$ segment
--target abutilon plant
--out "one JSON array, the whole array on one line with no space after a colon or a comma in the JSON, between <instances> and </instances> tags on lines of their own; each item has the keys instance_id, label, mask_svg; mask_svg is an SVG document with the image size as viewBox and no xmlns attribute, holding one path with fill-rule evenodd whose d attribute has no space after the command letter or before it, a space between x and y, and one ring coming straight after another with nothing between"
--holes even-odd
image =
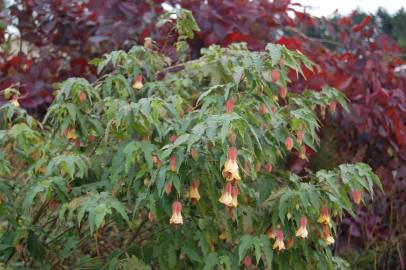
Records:
<instances>
[{"instance_id":1,"label":"abutilon plant","mask_svg":"<svg viewBox=\"0 0 406 270\"><path fill-rule=\"evenodd\" d=\"M356 189L372 197L374 185L380 186L379 180L367 164L344 164L334 169L314 171L308 170L300 175L286 169L286 160L304 147L317 152L319 145L318 133L322 127L315 111L318 105L326 107L334 101L346 110L345 96L328 86L317 92L289 93L289 98L278 100L279 89L286 86L289 71L303 76L303 68L311 69L313 65L301 52L288 50L285 46L270 44L262 51L251 52L243 42L224 48L215 45L202 50L200 58L185 62L188 42L199 29L190 11L176 8L163 16L158 24L177 33L176 48L177 62L155 50L152 40L145 42L146 46L136 46L127 51L114 51L92 62L102 74L97 82L91 83L82 78L71 78L57 85L56 97L42 122L31 117L21 108L10 102L0 107L0 189L1 193L0 260L10 267L27 265L35 269L122 268L136 265L141 269L238 269L251 258L257 269L337 269L343 266L342 260L333 256L328 245L334 243L335 227L345 213L353 213L349 191ZM307 130L298 143L292 141L300 130ZM254 108L271 108L271 113L259 114ZM86 93L86 100L81 102L80 92ZM302 241L294 241L295 237L306 238ZM95 140L87 140L89 135L95 136ZM80 148L71 141L80 142Z\"/></svg>"}]
</instances>

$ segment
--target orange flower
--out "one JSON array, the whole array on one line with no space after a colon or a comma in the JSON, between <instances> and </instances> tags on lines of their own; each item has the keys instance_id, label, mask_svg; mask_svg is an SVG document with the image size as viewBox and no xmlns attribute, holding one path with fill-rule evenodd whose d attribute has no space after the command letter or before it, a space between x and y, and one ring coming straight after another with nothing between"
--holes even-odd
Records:
<instances>
[{"instance_id":1,"label":"orange flower","mask_svg":"<svg viewBox=\"0 0 406 270\"><path fill-rule=\"evenodd\" d=\"M285 249L285 245L283 241L283 233L281 229L278 229L277 233L276 231L276 241L274 242L273 249L279 251L283 250Z\"/></svg>"},{"instance_id":2,"label":"orange flower","mask_svg":"<svg viewBox=\"0 0 406 270\"><path fill-rule=\"evenodd\" d=\"M235 147L231 147L228 152L228 158L224 164L223 175L226 179L226 181L237 181L241 179L239 173L239 168L236 160L237 158L238 153L236 148Z\"/></svg>"},{"instance_id":3,"label":"orange flower","mask_svg":"<svg viewBox=\"0 0 406 270\"><path fill-rule=\"evenodd\" d=\"M135 79L133 84L133 88L139 90L143 87L142 76L143 75L138 74L140 75L137 75Z\"/></svg>"},{"instance_id":4,"label":"orange flower","mask_svg":"<svg viewBox=\"0 0 406 270\"><path fill-rule=\"evenodd\" d=\"M87 98L87 96L85 92L81 91L79 95L79 99L81 103L85 102Z\"/></svg>"},{"instance_id":5,"label":"orange flower","mask_svg":"<svg viewBox=\"0 0 406 270\"><path fill-rule=\"evenodd\" d=\"M233 111L234 105L234 101L231 99L230 99L226 101L226 112L228 113L232 113Z\"/></svg>"},{"instance_id":6,"label":"orange flower","mask_svg":"<svg viewBox=\"0 0 406 270\"><path fill-rule=\"evenodd\" d=\"M227 183L223 192L220 198L219 197L219 202L228 206L232 204L232 197L231 193L232 191L232 187L231 183Z\"/></svg>"},{"instance_id":7,"label":"orange flower","mask_svg":"<svg viewBox=\"0 0 406 270\"><path fill-rule=\"evenodd\" d=\"M362 197L361 191L357 189L356 189L352 191L351 194L353 200L356 204L360 204L361 200L361 195Z\"/></svg>"},{"instance_id":8,"label":"orange flower","mask_svg":"<svg viewBox=\"0 0 406 270\"><path fill-rule=\"evenodd\" d=\"M175 201L172 206L172 215L170 219L170 224L183 224L183 219L181 213L182 209L182 205L181 202L177 201Z\"/></svg>"},{"instance_id":9,"label":"orange flower","mask_svg":"<svg viewBox=\"0 0 406 270\"><path fill-rule=\"evenodd\" d=\"M77 137L76 132L74 127L69 127L65 129L64 133L65 137L69 140L76 140Z\"/></svg>"},{"instance_id":10,"label":"orange flower","mask_svg":"<svg viewBox=\"0 0 406 270\"><path fill-rule=\"evenodd\" d=\"M200 182L197 180L193 180L195 181L192 181L188 195L194 203L200 200L199 188Z\"/></svg>"},{"instance_id":11,"label":"orange flower","mask_svg":"<svg viewBox=\"0 0 406 270\"><path fill-rule=\"evenodd\" d=\"M170 158L170 164L171 170L172 172L176 172L177 167L176 162L176 156L174 155L173 154Z\"/></svg>"},{"instance_id":12,"label":"orange flower","mask_svg":"<svg viewBox=\"0 0 406 270\"><path fill-rule=\"evenodd\" d=\"M273 167L271 163L267 163L265 166L265 170L269 173L271 173L273 169Z\"/></svg>"},{"instance_id":13,"label":"orange flower","mask_svg":"<svg viewBox=\"0 0 406 270\"><path fill-rule=\"evenodd\" d=\"M237 186L233 186L231 192L231 194L232 200L230 205L227 205L230 207L234 207L235 209L238 205L238 188Z\"/></svg>"},{"instance_id":14,"label":"orange flower","mask_svg":"<svg viewBox=\"0 0 406 270\"><path fill-rule=\"evenodd\" d=\"M252 258L250 256L246 256L243 261L244 266L248 268L252 266Z\"/></svg>"},{"instance_id":15,"label":"orange flower","mask_svg":"<svg viewBox=\"0 0 406 270\"><path fill-rule=\"evenodd\" d=\"M280 77L280 74L279 70L275 69L276 70L272 70L271 75L272 81L275 82L279 81Z\"/></svg>"},{"instance_id":16,"label":"orange flower","mask_svg":"<svg viewBox=\"0 0 406 270\"><path fill-rule=\"evenodd\" d=\"M330 245L335 243L335 240L333 236L331 235L330 230L328 227L329 226L323 225L323 236L325 241L327 245Z\"/></svg>"},{"instance_id":17,"label":"orange flower","mask_svg":"<svg viewBox=\"0 0 406 270\"><path fill-rule=\"evenodd\" d=\"M291 137L287 137L285 141L285 145L288 151L291 151L293 147L293 139Z\"/></svg>"},{"instance_id":18,"label":"orange flower","mask_svg":"<svg viewBox=\"0 0 406 270\"><path fill-rule=\"evenodd\" d=\"M268 237L268 238L273 239L275 239L276 235L276 234L272 227L270 227L267 231L267 233L266 233Z\"/></svg>"},{"instance_id":19,"label":"orange flower","mask_svg":"<svg viewBox=\"0 0 406 270\"><path fill-rule=\"evenodd\" d=\"M297 231L296 232L296 237L299 237L303 239L308 237L307 222L307 218L303 216L300 220L300 225Z\"/></svg>"},{"instance_id":20,"label":"orange flower","mask_svg":"<svg viewBox=\"0 0 406 270\"><path fill-rule=\"evenodd\" d=\"M266 112L266 108L265 104L262 103L262 105L261 103L258 110L261 115L264 115Z\"/></svg>"},{"instance_id":21,"label":"orange flower","mask_svg":"<svg viewBox=\"0 0 406 270\"><path fill-rule=\"evenodd\" d=\"M153 163L156 164L157 167L160 168L162 164L161 160L157 157L159 156L153 155L152 158Z\"/></svg>"},{"instance_id":22,"label":"orange flower","mask_svg":"<svg viewBox=\"0 0 406 270\"><path fill-rule=\"evenodd\" d=\"M282 98L285 98L287 95L288 91L286 87L282 87L279 89L279 93Z\"/></svg>"},{"instance_id":23,"label":"orange flower","mask_svg":"<svg viewBox=\"0 0 406 270\"><path fill-rule=\"evenodd\" d=\"M321 210L320 215L317 221L318 223L330 226L331 228L331 219L329 214L329 210L325 205Z\"/></svg>"}]
</instances>

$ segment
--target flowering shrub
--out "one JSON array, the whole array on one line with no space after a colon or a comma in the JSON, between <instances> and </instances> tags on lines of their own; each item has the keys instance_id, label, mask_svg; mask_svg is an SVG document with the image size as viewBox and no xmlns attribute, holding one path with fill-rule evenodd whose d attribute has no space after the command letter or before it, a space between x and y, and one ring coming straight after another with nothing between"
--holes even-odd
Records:
<instances>
[{"instance_id":1,"label":"flowering shrub","mask_svg":"<svg viewBox=\"0 0 406 270\"><path fill-rule=\"evenodd\" d=\"M59 85L56 97L42 123L32 118L13 100L0 107L1 124L0 137L1 242L0 257L7 267L47 269L71 268L166 269L236 269L241 266L274 269L348 269L346 262L332 254L330 247L336 240L336 224L346 211L354 216L352 201L360 204L365 194L373 195L373 184L380 185L378 178L366 164L344 164L332 170L307 171L299 175L285 169L287 156L298 156L304 160L308 150L316 151L319 143L320 122L315 111L322 107L330 107L330 114L334 114L337 103L346 108L345 97L338 91L326 86L319 92L305 90L302 94L286 92L289 72L303 73L302 67L311 68L312 64L303 54L269 43L264 51L252 52L242 43L223 48L215 45L203 50L200 58L171 65L170 60L156 51L146 42L144 47L135 46L129 52L115 51L94 62L104 74L93 84L82 78L70 78ZM179 34L177 48L187 49L184 36L192 37L198 28L188 10L177 10L178 20L175 28ZM13 96L13 89L8 89L9 96Z\"/></svg>"}]
</instances>

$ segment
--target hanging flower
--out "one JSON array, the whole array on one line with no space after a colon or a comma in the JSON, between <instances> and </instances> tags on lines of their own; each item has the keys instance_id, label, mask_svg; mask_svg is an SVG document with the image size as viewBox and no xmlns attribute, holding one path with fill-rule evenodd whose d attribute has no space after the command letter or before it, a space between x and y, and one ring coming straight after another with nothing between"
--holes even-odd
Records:
<instances>
[{"instance_id":1,"label":"hanging flower","mask_svg":"<svg viewBox=\"0 0 406 270\"><path fill-rule=\"evenodd\" d=\"M182 205L181 202L177 201L175 201L172 205L172 215L170 219L170 224L183 224L183 219L181 213L182 209Z\"/></svg>"},{"instance_id":2,"label":"hanging flower","mask_svg":"<svg viewBox=\"0 0 406 270\"><path fill-rule=\"evenodd\" d=\"M226 112L228 113L232 113L233 111L234 105L234 101L231 99L230 99L226 101Z\"/></svg>"},{"instance_id":3,"label":"hanging flower","mask_svg":"<svg viewBox=\"0 0 406 270\"><path fill-rule=\"evenodd\" d=\"M273 167L271 163L267 163L265 166L265 170L269 173L271 173L273 169Z\"/></svg>"},{"instance_id":4,"label":"hanging flower","mask_svg":"<svg viewBox=\"0 0 406 270\"><path fill-rule=\"evenodd\" d=\"M87 96L85 92L81 91L79 95L79 99L81 103L85 102L87 98Z\"/></svg>"},{"instance_id":5,"label":"hanging flower","mask_svg":"<svg viewBox=\"0 0 406 270\"><path fill-rule=\"evenodd\" d=\"M281 229L278 229L276 233L276 241L274 242L273 249L279 251L283 250L285 249L285 245L283 241L283 233Z\"/></svg>"},{"instance_id":6,"label":"hanging flower","mask_svg":"<svg viewBox=\"0 0 406 270\"><path fill-rule=\"evenodd\" d=\"M231 147L228 152L228 157L224 165L223 174L223 175L226 179L226 181L237 181L241 179L239 173L239 168L236 160L237 158L238 153L236 148L235 147Z\"/></svg>"},{"instance_id":7,"label":"hanging flower","mask_svg":"<svg viewBox=\"0 0 406 270\"><path fill-rule=\"evenodd\" d=\"M331 219L329 214L329 210L325 205L321 210L320 215L317 221L318 223L330 226L331 228Z\"/></svg>"},{"instance_id":8,"label":"hanging flower","mask_svg":"<svg viewBox=\"0 0 406 270\"><path fill-rule=\"evenodd\" d=\"M271 75L272 81L275 82L279 81L280 77L280 73L279 70L275 69L273 71L272 69Z\"/></svg>"},{"instance_id":9,"label":"hanging flower","mask_svg":"<svg viewBox=\"0 0 406 270\"><path fill-rule=\"evenodd\" d=\"M261 103L258 110L261 115L264 115L266 112L266 108L265 104L262 103L262 105Z\"/></svg>"},{"instance_id":10,"label":"hanging flower","mask_svg":"<svg viewBox=\"0 0 406 270\"><path fill-rule=\"evenodd\" d=\"M252 260L251 256L246 256L243 261L244 266L248 268L252 266Z\"/></svg>"},{"instance_id":11,"label":"hanging flower","mask_svg":"<svg viewBox=\"0 0 406 270\"><path fill-rule=\"evenodd\" d=\"M300 220L300 225L297 231L296 232L296 237L302 238L303 239L308 237L307 222L307 218L303 216Z\"/></svg>"},{"instance_id":12,"label":"hanging flower","mask_svg":"<svg viewBox=\"0 0 406 270\"><path fill-rule=\"evenodd\" d=\"M170 158L170 167L172 172L176 172L177 167L176 162L176 156L174 155L173 154Z\"/></svg>"},{"instance_id":13,"label":"hanging flower","mask_svg":"<svg viewBox=\"0 0 406 270\"><path fill-rule=\"evenodd\" d=\"M152 158L153 163L159 168L161 167L162 163L160 159L157 157L159 156L153 155Z\"/></svg>"},{"instance_id":14,"label":"hanging flower","mask_svg":"<svg viewBox=\"0 0 406 270\"><path fill-rule=\"evenodd\" d=\"M238 204L238 188L237 186L233 186L231 191L231 195L232 199L230 205L227 205L230 207L237 208Z\"/></svg>"},{"instance_id":15,"label":"hanging flower","mask_svg":"<svg viewBox=\"0 0 406 270\"><path fill-rule=\"evenodd\" d=\"M199 188L200 182L197 180L193 180L195 181L192 181L188 195L194 203L200 200Z\"/></svg>"},{"instance_id":16,"label":"hanging flower","mask_svg":"<svg viewBox=\"0 0 406 270\"><path fill-rule=\"evenodd\" d=\"M287 137L285 140L285 145L288 151L291 151L293 147L293 139L291 137Z\"/></svg>"},{"instance_id":17,"label":"hanging flower","mask_svg":"<svg viewBox=\"0 0 406 270\"><path fill-rule=\"evenodd\" d=\"M335 243L335 240L333 236L331 235L330 230L328 227L329 226L323 225L323 237L327 245L331 245Z\"/></svg>"},{"instance_id":18,"label":"hanging flower","mask_svg":"<svg viewBox=\"0 0 406 270\"><path fill-rule=\"evenodd\" d=\"M74 127L69 127L65 129L64 133L65 137L69 140L76 140L77 137L76 132Z\"/></svg>"},{"instance_id":19,"label":"hanging flower","mask_svg":"<svg viewBox=\"0 0 406 270\"><path fill-rule=\"evenodd\" d=\"M352 191L351 194L353 200L356 204L360 204L362 195L360 190L356 189Z\"/></svg>"},{"instance_id":20,"label":"hanging flower","mask_svg":"<svg viewBox=\"0 0 406 270\"><path fill-rule=\"evenodd\" d=\"M219 197L219 202L227 206L231 205L232 203L232 197L231 193L232 191L232 187L231 183L227 183L223 192L220 198Z\"/></svg>"},{"instance_id":21,"label":"hanging flower","mask_svg":"<svg viewBox=\"0 0 406 270\"><path fill-rule=\"evenodd\" d=\"M139 75L136 76L133 84L133 88L139 90L143 87L142 77L143 76L139 74Z\"/></svg>"},{"instance_id":22,"label":"hanging flower","mask_svg":"<svg viewBox=\"0 0 406 270\"><path fill-rule=\"evenodd\" d=\"M276 234L272 227L270 227L267 231L267 233L266 233L269 239L274 239L276 238Z\"/></svg>"},{"instance_id":23,"label":"hanging flower","mask_svg":"<svg viewBox=\"0 0 406 270\"><path fill-rule=\"evenodd\" d=\"M279 89L279 93L282 98L286 98L288 91L286 87L282 87Z\"/></svg>"}]
</instances>

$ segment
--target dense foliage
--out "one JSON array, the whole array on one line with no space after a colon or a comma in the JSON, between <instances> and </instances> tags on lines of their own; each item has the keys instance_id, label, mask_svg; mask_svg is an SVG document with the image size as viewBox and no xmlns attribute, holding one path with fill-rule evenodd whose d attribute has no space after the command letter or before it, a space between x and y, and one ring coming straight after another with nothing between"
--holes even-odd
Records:
<instances>
[{"instance_id":1,"label":"dense foliage","mask_svg":"<svg viewBox=\"0 0 406 270\"><path fill-rule=\"evenodd\" d=\"M286 157L295 155L304 160L308 150L316 151L319 143L318 133L321 127L315 111L323 107L329 107L329 114L336 113L337 103L346 108L346 101L339 91L326 86L319 92L305 90L302 94L288 93L286 88L291 71L302 75L304 67L311 69L313 65L304 55L280 45L268 44L263 52L250 52L244 43L234 44L225 49L213 45L203 51L200 58L170 66L170 59L154 50L148 38L144 47L136 46L127 52L115 51L93 62L104 75L92 84L83 78L70 78L59 85L56 97L42 123L29 116L14 99L0 108L2 128L0 132L1 204L1 261L14 269L59 269L63 268L90 269L232 269L257 267L272 269L347 269L348 263L332 254L329 245L334 243L337 230L336 224L346 212L354 215L352 201L359 204L367 194L373 195L373 184L380 185L378 178L367 164L344 164L331 170L307 171L299 175L285 168ZM198 29L190 12L179 8L175 28L178 34L176 46L179 55L187 50L185 39ZM170 14L162 18L162 23L171 23ZM8 96L16 96L16 89L7 89Z\"/></svg>"},{"instance_id":2,"label":"dense foliage","mask_svg":"<svg viewBox=\"0 0 406 270\"><path fill-rule=\"evenodd\" d=\"M153 49L171 57L173 63L179 60L174 45L178 34L165 24L157 29L154 24L163 10L161 4L178 5L191 9L201 30L193 39L189 39L190 49L180 53L183 58L197 59L201 55L200 50L213 44L227 46L234 42L246 42L251 50L263 50L268 42L283 44L292 49L297 49L317 64L313 72L303 67L306 79L289 74L288 91L300 92L307 87L318 91L329 84L344 92L349 99L349 113L343 113L339 107L336 114L322 118L325 113L323 107L316 109L325 127L321 133L321 147L318 153L308 150L308 161L290 155L285 166L302 175L309 166L313 169L332 168L341 163L361 161L370 164L383 181L385 194L378 194L382 198L357 209L357 219L347 218L341 232L345 241L338 243L340 247L363 248L366 254L360 260L367 267L373 262L380 268L399 268L404 263L402 257L406 249L405 212L406 163L405 132L405 102L406 74L395 70L404 62L399 58L405 56L395 42L383 33L391 34L402 46L402 21L405 13L401 11L391 18L381 10L375 17L354 13L349 16L317 19L303 12L302 8L288 0L259 0L249 1L219 0L201 1L189 0L151 1L131 0L121 1L113 0L76 2L70 1L16 0L11 7L1 13L2 26L14 25L22 35L18 40L6 35L3 27L1 38L4 42L0 54L0 90L13 85L21 94L19 101L22 107L37 115L44 115L45 109L53 99L52 84L74 76L86 77L91 83L97 79L96 70L86 61L114 49L128 50L134 43L142 44L147 36L153 37ZM183 66L177 66L170 70L178 71ZM0 94L0 102L6 101ZM185 48L184 44L177 49Z\"/></svg>"}]
</instances>

